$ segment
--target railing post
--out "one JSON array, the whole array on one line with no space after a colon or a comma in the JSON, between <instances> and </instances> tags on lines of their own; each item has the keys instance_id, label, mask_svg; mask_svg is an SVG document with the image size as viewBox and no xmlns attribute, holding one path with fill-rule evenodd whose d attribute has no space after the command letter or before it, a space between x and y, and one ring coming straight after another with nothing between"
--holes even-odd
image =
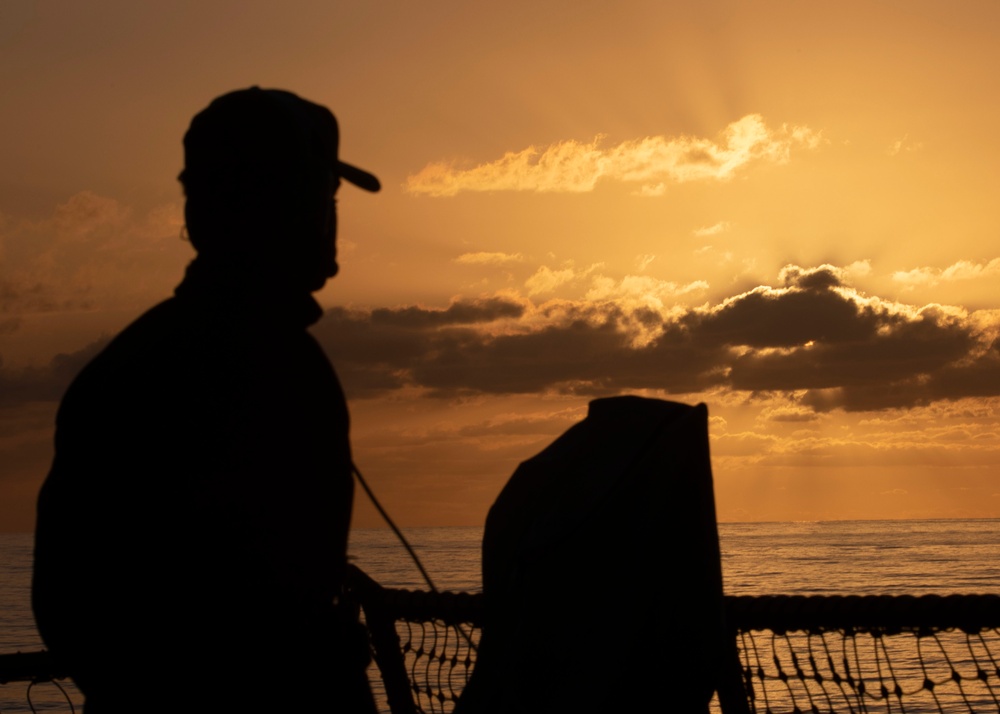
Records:
<instances>
[{"instance_id":1,"label":"railing post","mask_svg":"<svg viewBox=\"0 0 1000 714\"><path fill-rule=\"evenodd\" d=\"M348 565L348 581L351 595L356 598L363 610L367 627L370 634L374 658L382 677L390 710L394 714L419 714L414 699L399 636L395 628L396 619L384 606L385 591L379 584L355 566Z\"/></svg>"}]
</instances>

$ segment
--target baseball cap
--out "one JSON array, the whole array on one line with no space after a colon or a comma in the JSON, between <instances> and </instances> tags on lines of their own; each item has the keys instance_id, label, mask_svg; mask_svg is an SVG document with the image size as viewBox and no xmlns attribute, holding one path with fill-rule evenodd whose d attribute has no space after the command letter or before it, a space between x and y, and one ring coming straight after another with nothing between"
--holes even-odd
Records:
<instances>
[{"instance_id":1,"label":"baseball cap","mask_svg":"<svg viewBox=\"0 0 1000 714\"><path fill-rule=\"evenodd\" d=\"M331 169L337 176L367 191L379 191L380 183L373 174L340 160L338 155L339 129L336 119L328 108L304 99L289 91L254 86L221 95L194 117L183 139L185 166L179 177L185 185L203 180L216 180L231 176L321 166Z\"/></svg>"}]
</instances>

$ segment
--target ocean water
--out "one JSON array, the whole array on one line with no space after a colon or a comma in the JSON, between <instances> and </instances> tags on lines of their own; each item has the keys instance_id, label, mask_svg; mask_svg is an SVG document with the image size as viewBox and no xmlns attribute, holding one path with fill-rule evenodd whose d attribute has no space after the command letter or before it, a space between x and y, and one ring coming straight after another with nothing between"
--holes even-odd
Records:
<instances>
[{"instance_id":1,"label":"ocean water","mask_svg":"<svg viewBox=\"0 0 1000 714\"><path fill-rule=\"evenodd\" d=\"M719 524L725 591L730 595L790 594L901 594L1000 593L1000 520L845 521L781 523Z\"/></svg>"},{"instance_id":2,"label":"ocean water","mask_svg":"<svg viewBox=\"0 0 1000 714\"><path fill-rule=\"evenodd\" d=\"M759 523L722 523L719 529L725 590L729 595L796 594L930 594L1000 592L1000 520L946 520L894 521L842 521ZM425 528L409 531L407 536L439 589L479 591L481 528ZM355 530L349 550L353 561L383 585L426 590L419 573L389 530Z\"/></svg>"},{"instance_id":3,"label":"ocean water","mask_svg":"<svg viewBox=\"0 0 1000 714\"><path fill-rule=\"evenodd\" d=\"M719 525L725 587L728 595L785 594L895 594L1000 593L1000 520L932 520L928 521L849 521L794 523L740 523ZM31 534L0 534L0 653L36 650L42 648L30 612ZM439 589L479 591L481 528L407 528L406 534ZM352 533L349 554L352 561L386 586L426 590L421 575L389 529L357 530ZM37 711L70 711L63 694L49 684L35 686L30 695ZM23 683L0 685L0 712L31 711ZM80 695L67 684L68 698L79 706Z\"/></svg>"}]
</instances>

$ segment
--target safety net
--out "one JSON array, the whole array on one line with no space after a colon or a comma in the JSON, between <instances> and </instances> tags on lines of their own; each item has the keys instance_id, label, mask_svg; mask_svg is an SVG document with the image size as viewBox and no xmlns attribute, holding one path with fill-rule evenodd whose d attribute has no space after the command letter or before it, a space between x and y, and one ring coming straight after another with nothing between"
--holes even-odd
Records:
<instances>
[{"instance_id":1,"label":"safety net","mask_svg":"<svg viewBox=\"0 0 1000 714\"><path fill-rule=\"evenodd\" d=\"M745 696L739 707L727 706L722 711L781 712L969 712L1000 711L1000 595L892 596L730 596L725 598L727 623L739 651L739 664L723 676L737 679ZM482 602L480 595L381 589L370 589L362 600L373 634L373 644L393 714L451 712L475 663ZM392 620L390 642L380 642L371 617ZM379 650L391 650L395 660L380 656Z\"/></svg>"},{"instance_id":2,"label":"safety net","mask_svg":"<svg viewBox=\"0 0 1000 714\"><path fill-rule=\"evenodd\" d=\"M763 714L822 712L1000 712L1000 595L891 596L727 596L725 600L727 625L739 652L739 663L723 675L739 683L741 702L721 707L723 714L747 711ZM436 593L383 588L356 568L352 575L352 591L370 632L374 659L372 680L381 709L392 714L451 713L475 665L482 613L482 595L450 592ZM0 700L9 698L13 685L29 686L58 677L44 653L0 655ZM594 651L593 657L618 655ZM558 643L553 643L553 656L558 656ZM595 618L612 616L595 612Z\"/></svg>"},{"instance_id":3,"label":"safety net","mask_svg":"<svg viewBox=\"0 0 1000 714\"><path fill-rule=\"evenodd\" d=\"M901 596L803 596L727 597L727 617L736 637L741 661L741 673L752 712L979 712L1000 710L1000 597L995 595Z\"/></svg>"}]
</instances>

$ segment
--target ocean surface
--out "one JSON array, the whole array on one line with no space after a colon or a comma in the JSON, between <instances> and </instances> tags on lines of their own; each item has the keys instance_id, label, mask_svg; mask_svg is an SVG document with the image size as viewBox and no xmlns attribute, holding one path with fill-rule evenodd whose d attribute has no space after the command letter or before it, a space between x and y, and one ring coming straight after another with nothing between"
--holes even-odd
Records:
<instances>
[{"instance_id":1,"label":"ocean surface","mask_svg":"<svg viewBox=\"0 0 1000 714\"><path fill-rule=\"evenodd\" d=\"M722 554L726 594L895 594L1000 593L1000 520L932 520L924 521L858 521L719 524ZM0 653L37 650L42 646L30 612L31 534L0 534ZM439 589L477 591L480 587L480 556L481 528L405 528L406 534ZM385 586L426 590L420 574L389 529L354 530L349 549L351 560ZM35 686L29 694L37 711L70 711L63 695L50 684ZM23 683L0 685L0 713L31 711ZM79 708L80 696L67 684L68 696Z\"/></svg>"}]
</instances>

